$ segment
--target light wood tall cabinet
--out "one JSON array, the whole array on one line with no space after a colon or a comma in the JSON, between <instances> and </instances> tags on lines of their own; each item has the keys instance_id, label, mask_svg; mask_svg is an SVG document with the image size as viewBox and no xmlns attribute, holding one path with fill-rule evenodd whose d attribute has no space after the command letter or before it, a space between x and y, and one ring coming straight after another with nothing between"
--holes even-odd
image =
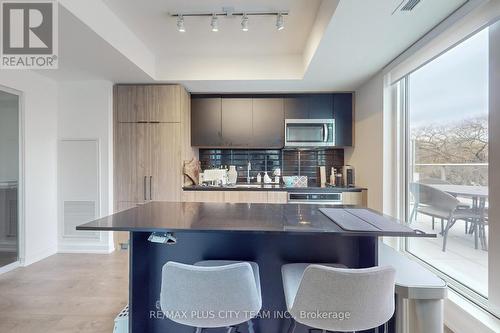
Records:
<instances>
[{"instance_id":1,"label":"light wood tall cabinet","mask_svg":"<svg viewBox=\"0 0 500 333\"><path fill-rule=\"evenodd\" d=\"M153 200L166 201L181 201L183 176L182 171L183 160L189 160L193 155L190 140L190 95L181 85L116 85L114 92L114 174L115 212ZM117 233L115 239L118 247L129 239L123 234Z\"/></svg>"}]
</instances>

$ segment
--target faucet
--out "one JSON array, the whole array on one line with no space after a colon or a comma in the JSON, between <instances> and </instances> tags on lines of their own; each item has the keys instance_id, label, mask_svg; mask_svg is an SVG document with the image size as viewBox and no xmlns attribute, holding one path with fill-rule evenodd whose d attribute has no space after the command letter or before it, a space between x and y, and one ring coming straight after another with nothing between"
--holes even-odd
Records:
<instances>
[{"instance_id":1,"label":"faucet","mask_svg":"<svg viewBox=\"0 0 500 333\"><path fill-rule=\"evenodd\" d=\"M251 180L250 173L251 167L251 163L252 162L248 161L247 166L247 183L249 184Z\"/></svg>"}]
</instances>

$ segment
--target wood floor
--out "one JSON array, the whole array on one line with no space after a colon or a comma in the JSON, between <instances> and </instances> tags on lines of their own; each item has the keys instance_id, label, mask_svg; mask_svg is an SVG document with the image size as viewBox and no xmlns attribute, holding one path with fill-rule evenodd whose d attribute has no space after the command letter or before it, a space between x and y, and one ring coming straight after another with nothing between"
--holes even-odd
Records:
<instances>
[{"instance_id":1,"label":"wood floor","mask_svg":"<svg viewBox=\"0 0 500 333\"><path fill-rule=\"evenodd\" d=\"M112 333L115 317L128 301L128 256L127 251L118 251L108 255L72 254L58 254L24 268L19 268L13 271L0 275L0 332L19 333L45 332L50 333Z\"/></svg>"}]
</instances>

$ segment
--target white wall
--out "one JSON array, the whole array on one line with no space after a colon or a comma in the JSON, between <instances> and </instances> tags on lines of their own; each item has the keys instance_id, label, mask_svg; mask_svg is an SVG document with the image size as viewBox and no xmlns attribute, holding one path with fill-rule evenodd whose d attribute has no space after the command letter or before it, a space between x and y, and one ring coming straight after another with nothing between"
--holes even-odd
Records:
<instances>
[{"instance_id":1,"label":"white wall","mask_svg":"<svg viewBox=\"0 0 500 333\"><path fill-rule=\"evenodd\" d=\"M24 115L21 125L24 131L24 141L21 145L23 151L21 157L24 163L24 183L21 183L21 192L24 196L25 211L24 218L25 238L21 246L21 256L25 264L33 263L55 253L57 249L57 153L56 145L57 137L57 86L55 82L34 72L15 70L3 70L0 79L0 85L18 91L22 93L21 101Z\"/></svg>"},{"instance_id":2,"label":"white wall","mask_svg":"<svg viewBox=\"0 0 500 333\"><path fill-rule=\"evenodd\" d=\"M59 84L58 127L59 139L96 139L99 143L99 178L100 196L99 205L100 209L99 216L111 215L113 208L113 174L112 170L113 162L113 153L112 146L113 138L112 133L113 87L110 81L79 81L77 82L67 82ZM112 234L107 232L101 232L99 241L84 239L65 239L62 235L62 229L60 224L59 233L59 252L108 252L113 250ZM58 205L62 205L62 197Z\"/></svg>"},{"instance_id":3,"label":"white wall","mask_svg":"<svg viewBox=\"0 0 500 333\"><path fill-rule=\"evenodd\" d=\"M345 150L345 160L346 164L351 165L355 168L357 186L368 188L368 207L380 211L383 209L383 141L384 137L383 96L383 73L379 73L372 78L356 90L355 99L355 111L354 148L349 148Z\"/></svg>"}]
</instances>

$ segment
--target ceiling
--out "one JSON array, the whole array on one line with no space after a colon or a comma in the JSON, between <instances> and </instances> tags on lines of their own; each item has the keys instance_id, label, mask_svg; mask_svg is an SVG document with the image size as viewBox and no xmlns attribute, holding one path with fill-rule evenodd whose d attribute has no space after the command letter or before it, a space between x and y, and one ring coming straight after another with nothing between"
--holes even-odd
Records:
<instances>
[{"instance_id":1,"label":"ceiling","mask_svg":"<svg viewBox=\"0 0 500 333\"><path fill-rule=\"evenodd\" d=\"M354 90L462 5L467 0L424 0L410 13L392 13L401 0L379 0L375 1L357 0L198 0L194 1L170 0L86 0L85 5L69 0L60 0L59 23L60 70L45 70L43 74L59 80L104 79L119 83L170 82L182 82L191 92L231 92L346 91ZM237 11L289 10L290 14L285 20L285 30L275 30L275 19L250 17L248 33L241 31L239 18L220 19L218 33L210 32L210 18L185 18L186 33L179 33L176 28L176 21L167 14L173 12L198 12L219 10L225 6L232 6Z\"/></svg>"},{"instance_id":2,"label":"ceiling","mask_svg":"<svg viewBox=\"0 0 500 333\"><path fill-rule=\"evenodd\" d=\"M259 55L301 54L316 16L321 0L233 0L229 1L219 0L188 1L182 0L150 0L146 1L128 0L105 0L106 5L137 34L140 39L159 57L167 57L175 55L187 56L196 55L200 57L217 57ZM222 11L222 7L230 7L239 12L266 11L276 11L285 10L291 12L285 17L286 29L279 31L275 28L276 21L275 17L260 17L250 16L249 21L249 31L244 33L241 29L241 17L219 18L219 30L216 34L210 30L210 17L184 17L186 32L180 34L176 28L176 18L169 15L169 13L182 13Z\"/></svg>"}]
</instances>

